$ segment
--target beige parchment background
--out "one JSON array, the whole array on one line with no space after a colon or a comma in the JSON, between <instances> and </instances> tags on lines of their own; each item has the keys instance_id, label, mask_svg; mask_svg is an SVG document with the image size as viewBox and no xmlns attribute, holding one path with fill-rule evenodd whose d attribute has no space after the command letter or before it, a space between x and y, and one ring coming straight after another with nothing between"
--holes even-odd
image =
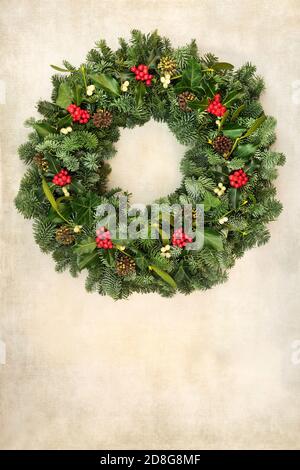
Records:
<instances>
[{"instance_id":1,"label":"beige parchment background","mask_svg":"<svg viewBox=\"0 0 300 470\"><path fill-rule=\"evenodd\" d=\"M0 364L0 447L4 449L75 449L182 448L299 448L300 414L299 403L300 381L299 347L300 333L299 310L299 139L300 87L299 46L300 0L294 0L35 0L0 0L1 28L0 103L1 121L1 298L0 339L6 346L6 364ZM227 283L208 292L166 299L153 295L134 295L128 301L116 302L84 291L84 276L74 280L69 274L55 274L51 258L40 252L33 240L30 223L17 214L12 203L25 167L17 158L17 148L27 137L22 121L34 113L37 99L49 97L51 71L49 63L60 64L63 58L78 65L98 38L106 38L110 46L116 47L118 36L128 37L130 30L137 27L147 32L156 28L171 39L174 45L182 45L195 37L202 52L211 51L237 66L248 60L253 61L266 80L267 90L262 100L267 111L278 119L276 148L286 153L288 160L277 181L278 194L285 207L280 219L271 225L272 239L266 246L252 251L236 264ZM150 124L145 131L126 133L119 144L119 159L132 159L117 176L125 187L142 194L131 152L137 143L144 146L142 157L147 165L147 196L150 200L157 190L155 165L166 178L159 180L159 194L175 182L179 172L170 169L172 152L176 168L182 150L165 129Z\"/></svg>"}]
</instances>

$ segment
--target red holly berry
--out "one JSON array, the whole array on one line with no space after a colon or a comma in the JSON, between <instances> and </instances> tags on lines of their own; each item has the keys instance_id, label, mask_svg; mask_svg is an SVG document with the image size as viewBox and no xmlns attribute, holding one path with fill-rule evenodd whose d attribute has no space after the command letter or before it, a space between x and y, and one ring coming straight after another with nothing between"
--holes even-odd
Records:
<instances>
[{"instance_id":1,"label":"red holly berry","mask_svg":"<svg viewBox=\"0 0 300 470\"><path fill-rule=\"evenodd\" d=\"M221 96L220 94L216 94L213 100L209 100L209 104L206 110L210 113L215 115L218 117L222 117L225 113L227 110L226 106L222 105L221 100Z\"/></svg>"},{"instance_id":2,"label":"red holly berry","mask_svg":"<svg viewBox=\"0 0 300 470\"><path fill-rule=\"evenodd\" d=\"M248 175L241 169L234 171L233 173L229 175L229 181L231 186L235 188L239 188L247 184L247 183L249 179Z\"/></svg>"},{"instance_id":3,"label":"red holly berry","mask_svg":"<svg viewBox=\"0 0 300 470\"><path fill-rule=\"evenodd\" d=\"M103 226L99 228L96 231L97 236L95 240L96 241L96 245L98 248L107 249L111 249L113 248L113 244L111 240L111 234L109 230L108 230Z\"/></svg>"},{"instance_id":4,"label":"red holly berry","mask_svg":"<svg viewBox=\"0 0 300 470\"><path fill-rule=\"evenodd\" d=\"M66 169L63 169L53 177L52 182L56 185L61 187L71 183L71 177Z\"/></svg>"},{"instance_id":5,"label":"red holly berry","mask_svg":"<svg viewBox=\"0 0 300 470\"><path fill-rule=\"evenodd\" d=\"M149 74L149 70L147 65L143 64L139 64L136 68L136 66L134 66L130 68L131 72L135 73L135 79L138 81L144 81L148 87L149 86L150 86L152 82L153 75Z\"/></svg>"},{"instance_id":6,"label":"red holly berry","mask_svg":"<svg viewBox=\"0 0 300 470\"><path fill-rule=\"evenodd\" d=\"M90 117L90 115L87 110L82 109L74 104L70 104L67 108L67 110L71 115L74 122L78 122L81 124L85 124L89 121Z\"/></svg>"},{"instance_id":7,"label":"red holly berry","mask_svg":"<svg viewBox=\"0 0 300 470\"><path fill-rule=\"evenodd\" d=\"M172 244L173 246L177 246L181 248L185 247L187 244L192 242L192 238L188 236L184 233L182 228L178 228L180 229L175 230L172 236Z\"/></svg>"}]
</instances>

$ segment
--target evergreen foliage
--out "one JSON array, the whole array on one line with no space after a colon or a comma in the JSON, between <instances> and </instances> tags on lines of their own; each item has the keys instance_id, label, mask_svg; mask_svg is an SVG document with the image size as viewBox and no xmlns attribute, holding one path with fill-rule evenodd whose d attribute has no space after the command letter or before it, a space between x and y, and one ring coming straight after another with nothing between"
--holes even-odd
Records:
<instances>
[{"instance_id":1,"label":"evergreen foliage","mask_svg":"<svg viewBox=\"0 0 300 470\"><path fill-rule=\"evenodd\" d=\"M111 50L103 39L87 54L86 61L78 69L65 60L62 67L53 66L56 72L52 79L53 88L50 101L40 100L37 105L41 120L28 119L26 125L33 128L26 142L19 147L19 157L28 167L21 181L15 204L25 218L32 218L34 237L43 252L52 253L58 272L68 269L74 277L83 269L87 270L86 290L117 299L124 299L134 292L143 293L155 292L168 298L177 291L187 294L198 289L204 290L226 281L229 270L247 249L267 243L270 236L267 224L278 217L282 208L281 204L276 198L276 189L272 182L277 176L277 168L285 162L284 154L270 149L275 140L275 118L265 117L259 97L264 88L263 79L257 75L255 66L249 63L236 70L210 53L200 57L194 40L184 47L173 48L168 38L161 37L157 32L148 35L134 29L129 42L121 37L117 51ZM116 152L114 144L119 139L119 128L141 126L152 118L167 124L178 140L188 148L181 164L182 184L174 193L157 201L169 204L203 204L205 213L204 224L204 246L201 250L188 251L172 245L169 258L162 256L161 249L167 242L158 226L159 239L113 240L114 248L110 250L97 249L94 241L97 220L96 209L99 204L107 202L118 208L118 194L128 194L119 188L107 192L107 182L110 169L108 161ZM100 109L108 110L112 115L112 124L106 128L96 128L91 118L85 125L73 122L66 108L72 102L92 115ZM120 250L135 260L137 272L121 277L116 271L116 259ZM163 87L161 80L162 74L158 64L165 56L176 62L176 71L168 87ZM147 64L153 76L151 86L137 82L130 68L142 63ZM233 148L229 155L218 155L211 142L220 134L232 138ZM228 109L223 117L217 118L205 110L217 92ZM75 242L68 245L60 245L55 236L57 229L66 224L74 230ZM248 183L240 188L230 187L228 178L232 171L243 169L249 177ZM63 167L72 175L72 182L65 188L53 185L52 179ZM178 105L178 95L186 90L194 96L186 112ZM215 191L221 182L227 189L219 196ZM42 169L37 163L36 154L47 163ZM89 85L95 86L93 95L86 93ZM123 91L121 85L129 81L128 90ZM68 127L72 129L65 134L60 131Z\"/></svg>"}]
</instances>

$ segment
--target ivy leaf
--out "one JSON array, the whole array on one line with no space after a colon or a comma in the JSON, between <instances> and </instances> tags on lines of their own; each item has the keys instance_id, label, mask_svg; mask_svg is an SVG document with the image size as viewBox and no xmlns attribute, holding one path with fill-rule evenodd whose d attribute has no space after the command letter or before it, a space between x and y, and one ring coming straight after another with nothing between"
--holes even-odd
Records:
<instances>
[{"instance_id":1,"label":"ivy leaf","mask_svg":"<svg viewBox=\"0 0 300 470\"><path fill-rule=\"evenodd\" d=\"M109 93L113 94L115 96L119 96L120 94L120 88L119 84L116 79L110 76L100 73L102 74L93 74L90 76L92 80L102 88Z\"/></svg>"},{"instance_id":2,"label":"ivy leaf","mask_svg":"<svg viewBox=\"0 0 300 470\"><path fill-rule=\"evenodd\" d=\"M213 195L209 192L206 192L204 198L204 211L206 212L213 208L217 207L221 202L217 197Z\"/></svg>"},{"instance_id":3,"label":"ivy leaf","mask_svg":"<svg viewBox=\"0 0 300 470\"><path fill-rule=\"evenodd\" d=\"M180 283L181 282L187 281L188 282L190 281L190 277L187 274L182 264L183 263L181 263L174 277L176 281L176 282Z\"/></svg>"},{"instance_id":4,"label":"ivy leaf","mask_svg":"<svg viewBox=\"0 0 300 470\"><path fill-rule=\"evenodd\" d=\"M56 133L56 128L47 123L35 123L34 122L33 127L36 131L40 137L45 137L50 134Z\"/></svg>"},{"instance_id":5,"label":"ivy leaf","mask_svg":"<svg viewBox=\"0 0 300 470\"><path fill-rule=\"evenodd\" d=\"M241 127L240 126L240 125L232 123L228 123L225 128L224 126L223 129L223 134L227 137L234 139L238 138L239 137L244 133L246 129Z\"/></svg>"},{"instance_id":6,"label":"ivy leaf","mask_svg":"<svg viewBox=\"0 0 300 470\"><path fill-rule=\"evenodd\" d=\"M98 253L96 252L92 252L94 253L90 253L82 257L79 257L79 262L77 263L78 265L79 270L81 270L94 260L96 257L97 259Z\"/></svg>"},{"instance_id":7,"label":"ivy leaf","mask_svg":"<svg viewBox=\"0 0 300 470\"><path fill-rule=\"evenodd\" d=\"M136 87L135 93L135 97L136 105L138 106L142 105L143 101L143 97L144 97L146 90L146 88L144 84L145 83L139 82Z\"/></svg>"},{"instance_id":8,"label":"ivy leaf","mask_svg":"<svg viewBox=\"0 0 300 470\"><path fill-rule=\"evenodd\" d=\"M218 62L211 66L212 69L216 71L223 70L231 70L235 67L231 64L226 62Z\"/></svg>"},{"instance_id":9,"label":"ivy leaf","mask_svg":"<svg viewBox=\"0 0 300 470\"><path fill-rule=\"evenodd\" d=\"M237 188L230 188L228 192L229 192L229 196L230 204L233 209L236 209L238 205L240 198L240 190L239 192Z\"/></svg>"},{"instance_id":10,"label":"ivy leaf","mask_svg":"<svg viewBox=\"0 0 300 470\"><path fill-rule=\"evenodd\" d=\"M88 237L79 244L74 247L74 252L80 255L90 253L94 251L96 247L96 243L94 239L92 237Z\"/></svg>"},{"instance_id":11,"label":"ivy leaf","mask_svg":"<svg viewBox=\"0 0 300 470\"><path fill-rule=\"evenodd\" d=\"M72 103L73 99L73 92L68 83L66 82L62 82L59 87L58 96L56 102L57 105L64 109L65 109Z\"/></svg>"},{"instance_id":12,"label":"ivy leaf","mask_svg":"<svg viewBox=\"0 0 300 470\"><path fill-rule=\"evenodd\" d=\"M265 115L262 115L254 121L254 122L244 135L242 137L243 139L250 136L252 134L261 126L264 121L265 121L266 117Z\"/></svg>"},{"instance_id":13,"label":"ivy leaf","mask_svg":"<svg viewBox=\"0 0 300 470\"><path fill-rule=\"evenodd\" d=\"M95 193L89 192L85 195L81 195L80 199L75 199L71 201L72 208L76 214L76 220L78 224L87 225L91 226L94 220L94 215L96 207L100 204L101 200Z\"/></svg>"},{"instance_id":14,"label":"ivy leaf","mask_svg":"<svg viewBox=\"0 0 300 470\"><path fill-rule=\"evenodd\" d=\"M222 251L224 249L223 244L222 235L218 232L214 230L209 228L205 228L204 231L204 245L209 246L214 249L218 251Z\"/></svg>"},{"instance_id":15,"label":"ivy leaf","mask_svg":"<svg viewBox=\"0 0 300 470\"><path fill-rule=\"evenodd\" d=\"M168 273L163 270L159 268L155 265L149 265L149 269L152 270L168 284L173 288L176 289L177 286L175 281L174 280Z\"/></svg>"}]
</instances>

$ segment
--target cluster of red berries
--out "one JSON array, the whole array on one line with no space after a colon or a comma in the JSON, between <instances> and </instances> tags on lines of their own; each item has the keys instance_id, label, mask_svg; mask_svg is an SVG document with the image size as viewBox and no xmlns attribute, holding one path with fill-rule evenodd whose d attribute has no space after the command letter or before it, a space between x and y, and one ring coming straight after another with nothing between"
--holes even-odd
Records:
<instances>
[{"instance_id":1,"label":"cluster of red berries","mask_svg":"<svg viewBox=\"0 0 300 470\"><path fill-rule=\"evenodd\" d=\"M175 230L172 236L172 244L173 246L177 246L181 248L185 247L187 244L192 242L192 238L186 235L182 229L183 228L178 228L180 229Z\"/></svg>"},{"instance_id":2,"label":"cluster of red berries","mask_svg":"<svg viewBox=\"0 0 300 470\"><path fill-rule=\"evenodd\" d=\"M70 104L67 108L67 110L71 115L74 122L78 122L81 124L85 124L89 121L90 117L90 115L87 110L82 109L74 104Z\"/></svg>"},{"instance_id":3,"label":"cluster of red berries","mask_svg":"<svg viewBox=\"0 0 300 470\"><path fill-rule=\"evenodd\" d=\"M220 94L216 94L213 100L209 100L209 106L207 107L207 111L212 114L216 115L218 117L222 117L225 113L227 109L226 106L222 105L221 100L221 96Z\"/></svg>"},{"instance_id":4,"label":"cluster of red berries","mask_svg":"<svg viewBox=\"0 0 300 470\"><path fill-rule=\"evenodd\" d=\"M95 240L98 248L108 249L112 249L113 248L113 244L111 240L111 234L109 230L108 230L103 226L99 228L96 231L97 236Z\"/></svg>"},{"instance_id":5,"label":"cluster of red berries","mask_svg":"<svg viewBox=\"0 0 300 470\"><path fill-rule=\"evenodd\" d=\"M230 185L235 188L239 188L247 184L247 183L249 179L248 175L241 169L234 171L229 177Z\"/></svg>"},{"instance_id":6,"label":"cluster of red berries","mask_svg":"<svg viewBox=\"0 0 300 470\"><path fill-rule=\"evenodd\" d=\"M55 185L63 187L64 186L71 183L71 177L68 172L67 170L63 169L53 177L52 181Z\"/></svg>"},{"instance_id":7,"label":"cluster of red berries","mask_svg":"<svg viewBox=\"0 0 300 470\"><path fill-rule=\"evenodd\" d=\"M137 81L138 80L145 81L146 85L149 86L151 85L151 80L152 82L153 75L149 74L149 70L147 65L141 64L140 65L131 67L131 72L135 73L135 77Z\"/></svg>"}]
</instances>

